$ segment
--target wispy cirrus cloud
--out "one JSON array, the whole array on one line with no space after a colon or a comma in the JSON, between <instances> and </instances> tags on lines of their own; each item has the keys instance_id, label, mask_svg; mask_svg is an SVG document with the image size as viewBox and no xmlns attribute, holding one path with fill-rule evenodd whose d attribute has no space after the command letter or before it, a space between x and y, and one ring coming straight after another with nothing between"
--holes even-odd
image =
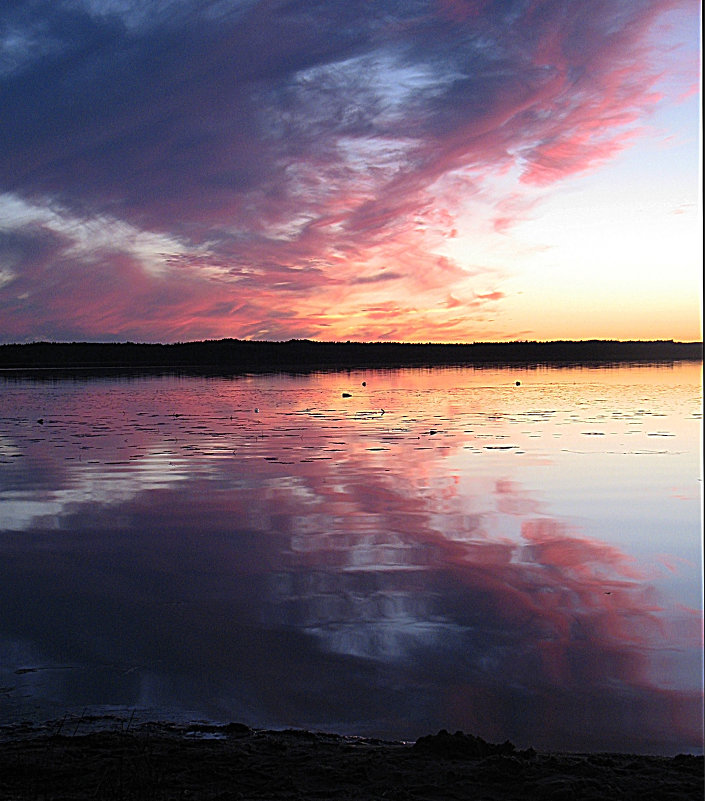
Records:
<instances>
[{"instance_id":1,"label":"wispy cirrus cloud","mask_svg":"<svg viewBox=\"0 0 705 801\"><path fill-rule=\"evenodd\" d=\"M208 336L443 339L477 338L490 331L483 311L503 301L502 271L484 269L472 257L450 257L443 247L456 236L465 202L474 197L502 234L536 202L535 192L600 166L638 137L647 115L658 103L663 70L647 35L660 14L677 7L698 14L691 0L647 0L625 6L603 1L584 7L568 2L468 2L378 3L165 1L146 5L124 0L78 0L59 2L6 3L0 13L0 87L3 119L0 128L0 256L2 266L0 339L11 340L36 337L169 339ZM396 319L383 323L366 311L399 300ZM497 175L511 175L515 186L509 197L491 194ZM44 287L47 271L53 275L51 296Z\"/></svg>"}]
</instances>

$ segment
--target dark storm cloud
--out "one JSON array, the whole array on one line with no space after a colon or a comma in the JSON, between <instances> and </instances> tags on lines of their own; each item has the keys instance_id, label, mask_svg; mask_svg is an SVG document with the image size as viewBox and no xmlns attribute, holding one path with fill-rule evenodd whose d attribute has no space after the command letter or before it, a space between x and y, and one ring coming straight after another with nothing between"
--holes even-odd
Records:
<instances>
[{"instance_id":1,"label":"dark storm cloud","mask_svg":"<svg viewBox=\"0 0 705 801\"><path fill-rule=\"evenodd\" d=\"M158 225L171 224L173 211L197 216L227 211L231 200L281 179L285 165L277 163L277 156L302 157L323 132L318 105L326 91L322 85L317 96L293 97L288 81L300 71L335 62L369 46L367 25L353 22L360 14L354 3L320 9L314 4L257 4L239 14L211 19L198 6L172 23L127 29L118 14L95 18L75 5L44 3L5 12L6 27L20 34L40 18L44 38L56 43L51 53L23 64L5 76L3 83L2 171L0 175L4 190L28 194L52 194L75 208L110 209ZM295 118L302 109L311 114L302 131ZM326 126L337 112L335 108L326 110ZM351 127L338 123L338 132Z\"/></svg>"},{"instance_id":2,"label":"dark storm cloud","mask_svg":"<svg viewBox=\"0 0 705 801\"><path fill-rule=\"evenodd\" d=\"M400 136L399 123L418 140L419 154L404 168L402 181L425 180L434 164L439 173L450 165L445 160L473 155L473 146L489 132L502 134L488 154L486 141L477 156L498 155L508 145L527 145L521 134L532 130L545 134L532 147L537 152L565 136L567 131L537 124L543 95L560 79L567 115L575 111L567 93L582 86L588 100L608 77L615 54L661 3L638 3L625 10L606 2L588 12L568 4L498 3L484 6L484 16L461 24L437 17L434 3L258 3L209 18L207 4L181 4L192 11L129 28L119 14L94 15L79 4L49 3L11 5L3 14L5 35L47 42L46 53L13 68L3 79L3 124L0 133L0 179L5 190L26 194L50 194L78 208L107 209L157 225L172 225L172 213L182 211L186 226L192 219L227 212L231 203L255 190L286 192L285 166L298 160L330 166L338 157L333 148L338 137ZM385 88L382 72L396 69Z\"/></svg>"}]
</instances>

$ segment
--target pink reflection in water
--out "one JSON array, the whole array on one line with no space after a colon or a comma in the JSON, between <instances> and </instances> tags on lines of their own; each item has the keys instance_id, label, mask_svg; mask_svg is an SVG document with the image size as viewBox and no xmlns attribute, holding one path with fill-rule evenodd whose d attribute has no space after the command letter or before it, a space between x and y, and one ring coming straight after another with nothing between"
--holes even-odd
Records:
<instances>
[{"instance_id":1,"label":"pink reflection in water","mask_svg":"<svg viewBox=\"0 0 705 801\"><path fill-rule=\"evenodd\" d=\"M682 397L645 401L645 384L587 385L574 385L580 375L552 371L557 390L514 395L515 372L464 376L463 371L366 374L367 386L347 375L241 381L176 379L49 386L17 385L2 407L6 483L0 497L2 520L4 649L14 660L72 663L84 679L113 664L89 696L79 682L55 678L50 692L64 704L137 704L268 725L306 725L408 738L444 726L537 747L672 751L701 745L697 639L702 614L662 594L642 557L550 512L559 497L554 486L536 490L534 477L546 462L572 465L558 486L579 488L581 456L564 454L562 431L571 442L611 408L612 442L589 448L601 459L647 411L665 410L679 449L685 449ZM637 464L626 455L620 462L626 483ZM520 444L523 454L483 446ZM50 693L40 681L27 697ZM342 399L342 389L354 387L351 399Z\"/></svg>"}]
</instances>

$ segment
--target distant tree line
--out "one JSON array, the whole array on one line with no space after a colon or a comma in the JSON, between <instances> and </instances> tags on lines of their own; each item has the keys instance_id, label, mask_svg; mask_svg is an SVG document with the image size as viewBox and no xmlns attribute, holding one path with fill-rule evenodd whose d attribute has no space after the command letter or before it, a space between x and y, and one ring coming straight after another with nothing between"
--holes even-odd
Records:
<instances>
[{"instance_id":1,"label":"distant tree line","mask_svg":"<svg viewBox=\"0 0 705 801\"><path fill-rule=\"evenodd\" d=\"M135 368L139 369L174 368L210 369L229 372L294 371L375 367L513 364L594 364L637 362L667 362L703 359L703 342L645 341L615 341L603 340L538 342L534 341L458 344L416 344L373 342L322 342L307 340L292 340L281 342L223 339L169 344L107 343L80 342L64 343L42 342L0 345L0 368Z\"/></svg>"}]
</instances>

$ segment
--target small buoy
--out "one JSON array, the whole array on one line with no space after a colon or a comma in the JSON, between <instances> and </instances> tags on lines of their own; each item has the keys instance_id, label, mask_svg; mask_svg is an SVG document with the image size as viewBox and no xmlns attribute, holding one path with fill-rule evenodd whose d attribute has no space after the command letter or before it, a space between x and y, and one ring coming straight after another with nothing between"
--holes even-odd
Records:
<instances>
[{"instance_id":1,"label":"small buoy","mask_svg":"<svg viewBox=\"0 0 705 801\"><path fill-rule=\"evenodd\" d=\"M516 386L520 386L521 384L521 382L520 381L516 381Z\"/></svg>"},{"instance_id":2,"label":"small buoy","mask_svg":"<svg viewBox=\"0 0 705 801\"><path fill-rule=\"evenodd\" d=\"M256 407L254 410L254 413L258 413L259 411L258 407L257 409Z\"/></svg>"},{"instance_id":3,"label":"small buoy","mask_svg":"<svg viewBox=\"0 0 705 801\"><path fill-rule=\"evenodd\" d=\"M362 384L363 387L366 386L366 381L363 381Z\"/></svg>"}]
</instances>

